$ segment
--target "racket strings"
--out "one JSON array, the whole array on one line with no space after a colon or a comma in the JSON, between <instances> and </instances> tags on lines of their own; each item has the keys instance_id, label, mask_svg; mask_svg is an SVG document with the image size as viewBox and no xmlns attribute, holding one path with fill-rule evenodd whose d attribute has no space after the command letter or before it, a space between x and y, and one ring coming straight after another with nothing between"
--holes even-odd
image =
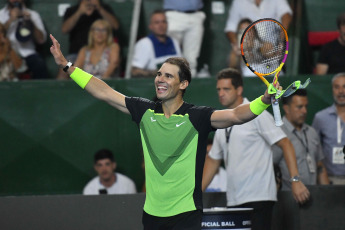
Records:
<instances>
[{"instance_id":1,"label":"racket strings","mask_svg":"<svg viewBox=\"0 0 345 230\"><path fill-rule=\"evenodd\" d=\"M247 62L252 69L259 73L264 74L268 74L274 71L279 67L283 60L285 55L286 47L286 41L285 34L282 28L276 23L272 21L260 21L251 27L246 33L243 39L243 48L244 56Z\"/></svg>"}]
</instances>

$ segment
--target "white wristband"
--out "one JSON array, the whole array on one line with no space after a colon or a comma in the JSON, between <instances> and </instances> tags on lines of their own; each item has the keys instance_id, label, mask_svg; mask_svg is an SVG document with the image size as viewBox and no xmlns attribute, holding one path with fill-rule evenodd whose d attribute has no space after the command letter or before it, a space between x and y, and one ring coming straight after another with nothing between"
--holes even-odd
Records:
<instances>
[{"instance_id":1,"label":"white wristband","mask_svg":"<svg viewBox=\"0 0 345 230\"><path fill-rule=\"evenodd\" d=\"M64 68L63 69L64 72L68 72L66 71L74 64L72 62L68 61L68 62Z\"/></svg>"}]
</instances>

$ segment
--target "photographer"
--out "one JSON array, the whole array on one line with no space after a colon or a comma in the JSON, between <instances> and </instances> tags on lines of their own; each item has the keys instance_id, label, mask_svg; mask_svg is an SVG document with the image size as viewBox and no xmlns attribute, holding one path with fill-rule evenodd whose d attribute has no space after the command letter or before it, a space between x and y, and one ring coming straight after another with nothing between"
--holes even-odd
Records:
<instances>
[{"instance_id":1,"label":"photographer","mask_svg":"<svg viewBox=\"0 0 345 230\"><path fill-rule=\"evenodd\" d=\"M35 11L28 9L25 5L25 0L7 0L7 4L0 11L0 23L4 24L7 31L7 36L11 43L15 51L25 60L29 70L32 79L38 79L47 78L48 76L45 62L42 58L36 51L36 44L43 44L46 40L47 35L41 18L39 14Z\"/></svg>"}]
</instances>

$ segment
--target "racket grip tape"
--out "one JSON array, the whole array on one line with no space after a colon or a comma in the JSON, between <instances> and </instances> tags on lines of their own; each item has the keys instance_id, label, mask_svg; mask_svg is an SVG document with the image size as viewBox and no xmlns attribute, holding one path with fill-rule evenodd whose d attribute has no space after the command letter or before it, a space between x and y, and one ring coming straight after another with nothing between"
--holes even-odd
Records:
<instances>
[{"instance_id":1,"label":"racket grip tape","mask_svg":"<svg viewBox=\"0 0 345 230\"><path fill-rule=\"evenodd\" d=\"M250 109L253 114L258 115L259 115L271 105L267 104L266 104L262 102L261 97L263 96L261 96L257 98L251 102L250 103Z\"/></svg>"},{"instance_id":2,"label":"racket grip tape","mask_svg":"<svg viewBox=\"0 0 345 230\"><path fill-rule=\"evenodd\" d=\"M280 111L279 102L278 100L274 101L274 96L271 97L273 113L275 122L275 124L278 128L279 127L283 125L283 121L282 120Z\"/></svg>"},{"instance_id":3,"label":"racket grip tape","mask_svg":"<svg viewBox=\"0 0 345 230\"><path fill-rule=\"evenodd\" d=\"M77 67L75 69L70 76L83 90L92 77L92 75L88 73Z\"/></svg>"}]
</instances>

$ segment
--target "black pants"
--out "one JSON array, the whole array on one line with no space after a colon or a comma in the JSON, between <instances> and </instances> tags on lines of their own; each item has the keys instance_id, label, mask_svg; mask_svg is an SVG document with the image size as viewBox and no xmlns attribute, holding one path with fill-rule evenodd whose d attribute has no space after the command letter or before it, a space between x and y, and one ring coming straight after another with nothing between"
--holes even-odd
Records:
<instances>
[{"instance_id":1,"label":"black pants","mask_svg":"<svg viewBox=\"0 0 345 230\"><path fill-rule=\"evenodd\" d=\"M241 205L236 206L232 206L229 208L253 208L252 221L252 230L271 230L271 225L272 217L273 207L275 203L274 201L261 201L257 202L251 202L245 203Z\"/></svg>"},{"instance_id":2,"label":"black pants","mask_svg":"<svg viewBox=\"0 0 345 230\"><path fill-rule=\"evenodd\" d=\"M147 214L145 211L143 213L142 222L144 226L144 230L201 230L202 212L201 210L197 210L195 211L191 211L179 214L174 216L168 217L158 217Z\"/></svg>"}]
</instances>

